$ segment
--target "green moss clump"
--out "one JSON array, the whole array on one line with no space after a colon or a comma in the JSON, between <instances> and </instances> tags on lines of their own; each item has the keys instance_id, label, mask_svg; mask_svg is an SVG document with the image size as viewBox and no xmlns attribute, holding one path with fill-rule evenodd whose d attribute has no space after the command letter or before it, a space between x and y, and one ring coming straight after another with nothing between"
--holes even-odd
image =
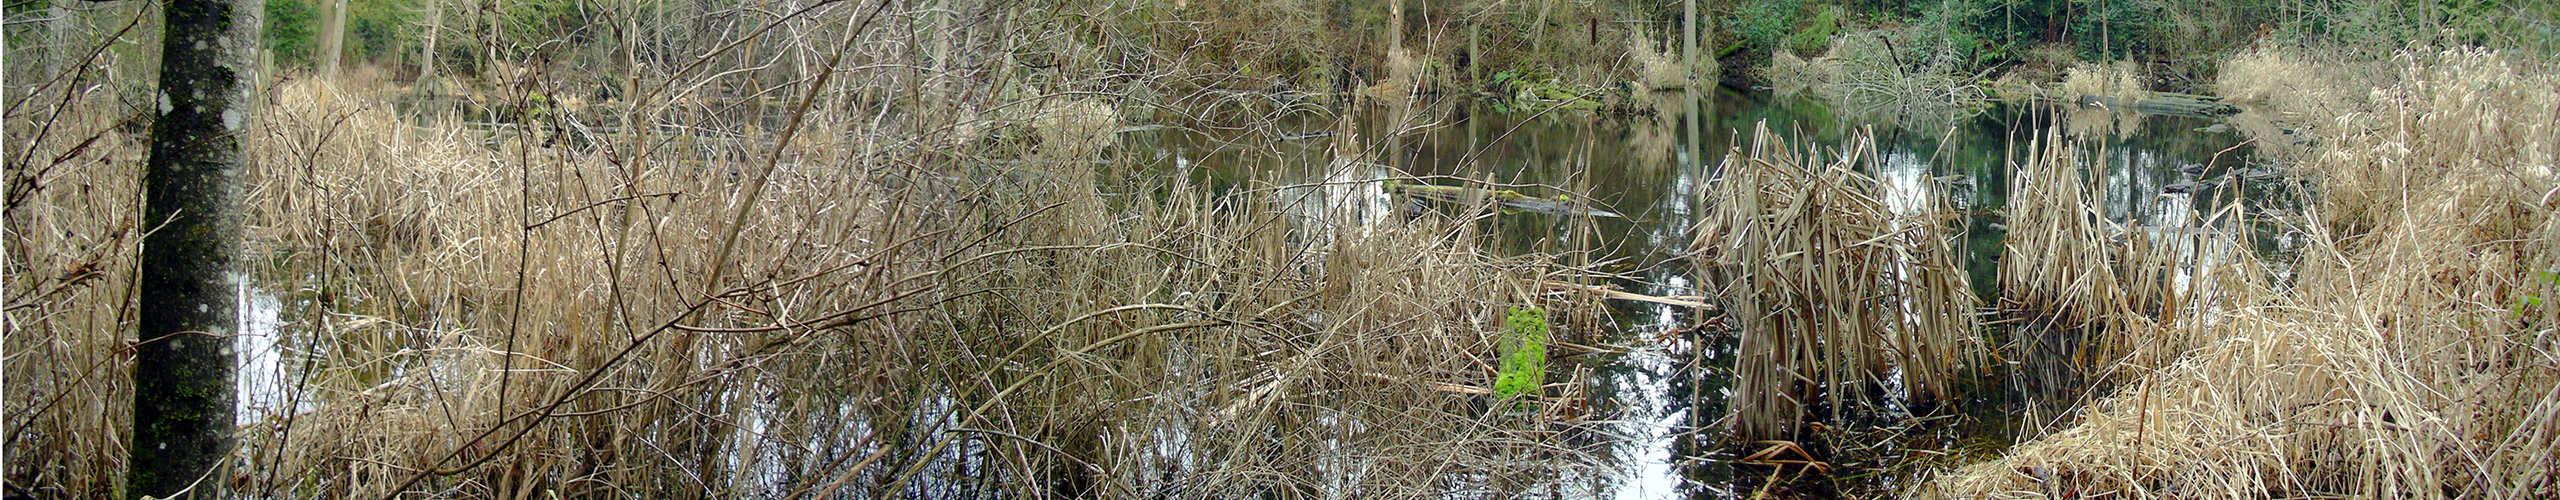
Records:
<instances>
[{"instance_id":1,"label":"green moss clump","mask_svg":"<svg viewBox=\"0 0 2560 500\"><path fill-rule=\"evenodd\" d=\"M1505 322L1503 339L1500 346L1502 360L1495 385L1497 396L1505 400L1514 400L1524 395L1535 396L1545 380L1546 352L1545 345L1548 340L1549 325L1542 310L1532 307L1511 307Z\"/></svg>"}]
</instances>

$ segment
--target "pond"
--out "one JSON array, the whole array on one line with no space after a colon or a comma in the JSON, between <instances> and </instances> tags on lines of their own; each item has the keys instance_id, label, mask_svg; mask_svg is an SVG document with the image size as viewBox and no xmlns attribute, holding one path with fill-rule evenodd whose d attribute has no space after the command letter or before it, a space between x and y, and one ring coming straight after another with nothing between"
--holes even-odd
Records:
<instances>
[{"instance_id":1,"label":"pond","mask_svg":"<svg viewBox=\"0 0 2560 500\"><path fill-rule=\"evenodd\" d=\"M2150 234L2228 224L2210 214L2235 205L2254 216L2292 211L2291 187L2255 158L2246 138L2206 119L2078 112L2023 105L2002 105L1964 116L1880 124L1809 97L1785 98L1722 89L1698 94L1653 94L1618 112L1520 110L1498 103L1446 103L1434 106L1362 105L1343 112L1303 110L1280 115L1261 126L1234 130L1134 129L1122 135L1126 153L1204 185L1231 185L1253 177L1337 187L1404 175L1447 186L1471 180L1517 187L1543 197L1565 192L1622 218L1595 218L1581 227L1573 217L1521 212L1487 221L1502 252L1562 254L1619 276L1608 281L1625 291L1654 296L1713 296L1720 291L1702 287L1685 260L1693 224L1705 215L1701 193L1724 154L1761 122L1792 140L1834 145L1861 132L1874 135L1879 171L1865 173L1887 186L1887 204L1908 205L1924 196L1943 196L1966 216L1958 252L1977 296L1995 303L2012 164L2050 126L2062 126L2089 140L2104 165L2094 170L2095 199L2111 222ZM1560 338L1601 348L1595 355L1559 357L1561 375L1583 371L1591 423L1602 430L1606 474L1559 480L1561 496L1597 498L1743 498L1763 491L1822 496L1891 491L1896 474L1882 473L1906 458L1938 457L1943 465L1985 458L2068 420L2068 411L2105 391L2076 334L2008 326L1991 327L1999 362L1954 405L1914 416L1889 407L1873 432L1879 439L1834 464L1837 479L1767 484L1768 468L1740 463L1716 422L1725 415L1737 339L1702 326L1706 314L1672 305L1613 300L1608 324L1587 332L1560 332ZM1362 210L1386 213L1398 205L1386 189L1333 189L1327 195L1351 197ZM2266 255L2279 276L2284 249L2274 231L2259 227L2253 242L2227 242ZM1327 166L1337 144L1359 145L1380 166L1344 170Z\"/></svg>"},{"instance_id":2,"label":"pond","mask_svg":"<svg viewBox=\"0 0 2560 500\"><path fill-rule=\"evenodd\" d=\"M1761 123L1795 142L1832 146L1866 133L1876 142L1872 172L1890 209L1906 210L1935 195L1963 214L1957 252L1975 295L1996 304L2013 165L2024 160L2026 145L2053 127L2067 128L2094 150L2092 207L2131 234L2162 235L2205 229L2254 239L2224 244L2255 250L2281 280L2287 248L2272 226L2236 232L2212 215L2232 206L2254 216L2294 213L2295 189L2258 158L2245 138L2210 120L2004 105L1953 117L1879 119L1816 99L1721 90L1640 95L1605 110L1519 108L1516 104L1451 100L1426 105L1285 103L1257 124L1229 128L1138 125L1120 129L1118 155L1142 164L1135 174L1224 190L1257 179L1291 186L1281 196L1322 198L1321 206L1375 218L1423 208L1381 181L1503 186L1545 200L1564 193L1588 215L1515 212L1481 220L1496 252L1546 254L1608 274L1606 286L1653 297L1713 297L1726 292L1704 284L1687 261L1695 224L1709 215L1703 192L1717 178L1717 164ZM1678 305L1612 300L1598 322L1561 323L1550 382L1578 385L1562 392L1587 398L1568 438L1603 462L1595 475L1556 478L1535 490L1566 498L1866 497L1888 494L1918 471L1990 458L2006 447L2065 425L2079 404L2106 392L2105 362L2093 360L2084 334L1994 321L1985 334L1999 363L1958 385L1963 395L1954 405L1908 409L1889 399L1831 437L1835 444L1806 443L1832 472L1771 482L1773 468L1743 459L1755 448L1731 444L1721 424L1732 394L1739 339L1709 313ZM269 412L309 411L289 360L315 358L310 347L273 342L279 312L309 309L307 298L244 290L249 312L240 401L243 424ZM953 408L937 398L907 425L934 428ZM791 482L789 472L733 463L751 452L741 448L730 464L777 485ZM955 450L932 461L939 467L963 467L973 452ZM937 496L960 484L917 483L911 493ZM737 432L753 435L769 424L754 410ZM2191 267L2211 254L2190 248L2181 254ZM860 445L809 443L815 449Z\"/></svg>"}]
</instances>

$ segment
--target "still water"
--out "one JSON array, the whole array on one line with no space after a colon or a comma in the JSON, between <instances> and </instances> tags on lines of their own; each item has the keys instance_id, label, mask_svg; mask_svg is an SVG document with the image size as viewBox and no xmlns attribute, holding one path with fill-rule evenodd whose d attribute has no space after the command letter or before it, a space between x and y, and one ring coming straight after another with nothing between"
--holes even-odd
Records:
<instances>
[{"instance_id":1,"label":"still water","mask_svg":"<svg viewBox=\"0 0 2560 500\"><path fill-rule=\"evenodd\" d=\"M1332 206L1381 215L1402 206L1373 180L1410 177L1446 186L1471 181L1518 186L1541 197L1565 192L1624 218L1598 218L1578 227L1574 217L1529 213L1505 215L1489 223L1501 252L1563 254L1573 263L1596 263L1623 290L1654 296L1713 296L1721 291L1700 287L1684 260L1693 223L1705 215L1701 194L1725 153L1761 122L1793 141L1839 144L1861 132L1874 135L1880 162L1869 174L1887 187L1886 202L1906 208L1926 196L1944 196L1965 215L1961 258L1977 295L1995 302L2012 162L2049 127L2062 127L2086 140L2103 167L2093 168L2094 200L2113 223L2152 235L2229 224L2205 220L2217 209L2236 205L2255 216L2289 211L2287 183L2258 162L2245 138L2204 119L2110 114L2003 105L1966 116L1879 120L1844 112L1819 101L1722 90L1701 95L1661 94L1634 97L1633 113L1504 110L1476 103L1343 105L1278 114L1259 126L1227 130L1143 129L1122 134L1123 152L1204 185L1229 186L1255 178L1320 185ZM2000 362L1955 405L1911 415L1888 408L1875 443L1834 463L1838 480L1765 484L1771 469L1739 464L1716 422L1724 415L1736 338L1699 325L1708 318L1680 306L1612 301L1607 324L1559 333L1559 339L1602 347L1599 353L1560 359L1550 374L1580 374L1605 451L1603 475L1562 479L1561 496L1597 498L1749 497L1760 492L1823 496L1890 491L1899 475L1883 470L1915 450L1954 463L1988 457L2018 439L2052 429L2082 399L2103 394L2103 386L2074 355L2083 341L2052 332L1994 330ZM2227 245L2281 258L2274 231L2258 230L2254 241L2229 241ZM1357 147L1358 166L1330 161Z\"/></svg>"}]
</instances>

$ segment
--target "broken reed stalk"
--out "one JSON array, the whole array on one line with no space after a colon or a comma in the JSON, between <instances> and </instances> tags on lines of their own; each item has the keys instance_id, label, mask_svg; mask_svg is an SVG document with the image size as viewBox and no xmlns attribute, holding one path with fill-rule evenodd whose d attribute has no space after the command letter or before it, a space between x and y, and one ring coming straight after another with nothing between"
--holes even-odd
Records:
<instances>
[{"instance_id":1,"label":"broken reed stalk","mask_svg":"<svg viewBox=\"0 0 2560 500\"><path fill-rule=\"evenodd\" d=\"M1902 267L1896 275L1900 282L1888 286L1900 291L1903 324L1893 332L1899 334L1892 345L1910 401L1947 401L1962 396L1950 385L1973 374L1964 371L1985 368L1988 351L1977 314L1982 302L1975 294L1957 253L1961 235L1952 229L1964 223L1962 213L1954 209L1943 191L1920 194L1921 203L1915 213L1898 214L1895 240ZM1877 197L1885 197L1886 184L1876 183Z\"/></svg>"},{"instance_id":2,"label":"broken reed stalk","mask_svg":"<svg viewBox=\"0 0 2560 500\"><path fill-rule=\"evenodd\" d=\"M1848 405L1880 402L1873 390L1898 371L1912 399L1921 400L1953 397L1949 388L1961 369L1981 366L1982 346L1971 310L1975 301L1950 251L1943 203L1931 202L1918 214L1898 216L1878 199L1884 186L1857 171L1875 161L1874 144L1863 135L1835 151L1830 162L1816 145L1796 151L1763 123L1754 129L1749 149L1730 151L1720 166L1721 177L1705 188L1712 212L1702 223L1691 249L1708 282L1720 284L1725 309L1742 333L1729 426L1735 440L1797 439L1818 400L1835 420L1853 413Z\"/></svg>"}]
</instances>

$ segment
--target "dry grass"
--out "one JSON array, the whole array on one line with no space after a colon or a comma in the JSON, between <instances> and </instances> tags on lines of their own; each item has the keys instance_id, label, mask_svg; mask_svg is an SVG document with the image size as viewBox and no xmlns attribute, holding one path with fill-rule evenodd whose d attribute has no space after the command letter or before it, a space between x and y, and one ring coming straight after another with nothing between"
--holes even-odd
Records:
<instances>
[{"instance_id":1,"label":"dry grass","mask_svg":"<svg viewBox=\"0 0 2560 500\"><path fill-rule=\"evenodd\" d=\"M2140 80L2141 68L2131 61L2120 61L2113 64L2102 65L2090 64L2077 65L2068 69L2061 83L2061 90L2068 95L2087 95L2116 97L2130 99L2139 97L2149 90Z\"/></svg>"},{"instance_id":2,"label":"dry grass","mask_svg":"<svg viewBox=\"0 0 2560 500\"><path fill-rule=\"evenodd\" d=\"M1639 27L1629 30L1627 38L1627 56L1634 75L1633 81L1650 89L1664 89L1687 88L1691 83L1691 73L1684 66L1677 49L1666 47L1667 43L1648 30Z\"/></svg>"},{"instance_id":3,"label":"dry grass","mask_svg":"<svg viewBox=\"0 0 2560 500\"><path fill-rule=\"evenodd\" d=\"M2027 161L2016 164L2008 216L2012 228L1999 267L2004 309L2031 311L2070 329L2084 327L2126 312L2123 290L2113 270L2108 224L2090 200L2091 185L2082 172L2085 167L2105 172L2104 155L2083 155L2080 144L2052 130L2026 148ZM2090 159L2096 160L2096 165L2083 166Z\"/></svg>"},{"instance_id":4,"label":"dry grass","mask_svg":"<svg viewBox=\"0 0 2560 500\"><path fill-rule=\"evenodd\" d=\"M2294 161L2311 152L2313 139L2338 133L2340 115L2369 106L2372 90L2397 84L2397 76L2388 70L2390 64L2368 58L2361 59L2311 48L2269 48L2242 52L2225 61L2213 89L2229 101L2243 106L2244 113L2230 117L2228 122L2270 147L2259 148L2266 153Z\"/></svg>"},{"instance_id":5,"label":"dry grass","mask_svg":"<svg viewBox=\"0 0 2560 500\"><path fill-rule=\"evenodd\" d=\"M1422 62L1415 57L1412 50L1399 48L1387 50L1383 65L1385 75L1377 82L1362 89L1360 94L1366 97L1383 101L1398 102L1411 102L1423 88Z\"/></svg>"},{"instance_id":6,"label":"dry grass","mask_svg":"<svg viewBox=\"0 0 2560 500\"><path fill-rule=\"evenodd\" d=\"M559 113L499 126L394 112L381 89L293 80L272 90L249 143L252 250L265 257L259 282L283 301L281 404L249 416L233 488L262 495L369 497L415 494L480 497L707 497L902 494L1231 498L1249 496L1433 496L1455 490L1521 491L1588 461L1544 427L1481 411L1472 389L1490 386L1499 319L1509 306L1582 307L1539 300L1535 286L1557 272L1550 256L1496 257L1479 248L1475 225L1436 218L1405 220L1292 209L1273 178L1217 193L1177 181L1135 181L1108 133L1123 116L1113 102L1069 97L1102 80L978 79L922 74L899 29L859 34L851 45L875 63L805 96L847 97L848 107L813 106L800 129L680 108L714 98L677 92L617 107L662 126L581 131ZM105 96L76 96L62 129L102 138L71 155L73 141L11 142L12 159L66 157L8 210L8 406L10 482L50 496L107 496L120 474L131 277L140 147L115 131ZM931 80L944 93L901 101L863 101ZM1355 144L1334 165L1372 165ZM12 114L11 137L37 122ZM849 26L844 11L819 26ZM665 88L709 87L674 79Z\"/></svg>"},{"instance_id":7,"label":"dry grass","mask_svg":"<svg viewBox=\"0 0 2560 500\"><path fill-rule=\"evenodd\" d=\"M2400 83L2371 92L2367 101L2340 109L2287 109L2303 115L2334 117L2293 168L2319 185L2319 206L2296 224L2310 235L2293 287L2280 294L2232 294L2193 329L2202 345L2156 371L2141 373L2057 435L2019 446L1999 460L1967 467L1911 491L1921 498L2021 498L2079 496L2264 498L2268 497L2547 498L2560 493L2560 466L2551 451L2560 446L2560 315L2549 300L2560 238L2553 123L2560 123L2560 78L2521 72L2502 55L2475 49L2416 49L2397 57ZM2224 71L2226 88L2272 79L2237 66ZM2243 57L2240 64L2258 64L2284 56Z\"/></svg>"},{"instance_id":8,"label":"dry grass","mask_svg":"<svg viewBox=\"0 0 2560 500\"><path fill-rule=\"evenodd\" d=\"M1769 81L1778 95L1787 96L1818 89L1828 89L1838 78L1841 71L1839 59L1821 56L1811 60L1803 59L1787 49L1773 52L1770 66L1762 70L1763 79Z\"/></svg>"},{"instance_id":9,"label":"dry grass","mask_svg":"<svg viewBox=\"0 0 2560 500\"><path fill-rule=\"evenodd\" d=\"M144 231L138 210L99 210L91 207L132 207L139 199L140 174L144 169L145 137L118 129L121 115L102 111L116 101L110 90L75 81L49 90L52 99L20 99L22 87L12 87L7 125L9 178L5 250L6 324L6 430L9 484L54 484L68 491L106 491L119 485L131 397L129 336L136 281L132 270ZM61 87L81 89L63 97Z\"/></svg>"},{"instance_id":10,"label":"dry grass","mask_svg":"<svg viewBox=\"0 0 2560 500\"><path fill-rule=\"evenodd\" d=\"M1949 387L1968 369L1982 368L1983 346L1971 312L1976 300L1951 255L1944 209L1937 201L1912 214L1896 214L1881 201L1883 185L1857 172L1875 159L1872 143L1860 138L1829 156L1815 148L1797 152L1764 125L1756 128L1748 149L1730 152L1719 168L1723 175L1705 190L1713 211L1701 225L1691 250L1708 283L1723 283L1722 303L1742 338L1728 425L1738 441L1799 440L1817 401L1832 409L1833 417L1847 417L1852 407L1896 396L1928 401L1955 396ZM1869 392L1897 371L1907 395L1876 394Z\"/></svg>"}]
</instances>

